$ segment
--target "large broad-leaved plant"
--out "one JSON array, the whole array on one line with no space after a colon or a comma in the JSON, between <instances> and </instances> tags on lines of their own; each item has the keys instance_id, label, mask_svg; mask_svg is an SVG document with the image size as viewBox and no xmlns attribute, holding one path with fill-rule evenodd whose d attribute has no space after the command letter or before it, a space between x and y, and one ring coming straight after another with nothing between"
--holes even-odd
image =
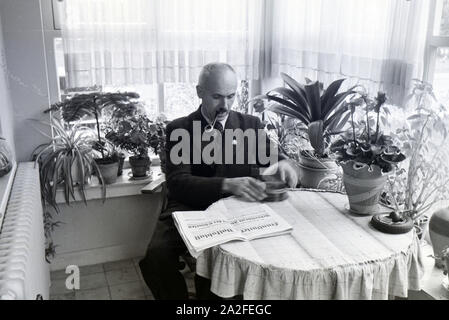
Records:
<instances>
[{"instance_id":1,"label":"large broad-leaved plant","mask_svg":"<svg viewBox=\"0 0 449 320\"><path fill-rule=\"evenodd\" d=\"M354 87L344 91L339 92L342 85L345 79L340 79L333 82L325 89L323 89L323 84L317 81L312 81L306 78L306 84L301 84L285 73L280 74L287 87L281 87L273 89L266 94L255 97L251 101L266 100L273 102L267 109L267 110L296 119L303 123L306 129L309 141L314 150L314 156L323 157L327 155L326 150L329 145L332 136L341 132L348 120L350 116L348 109L344 107L344 102L347 97L354 93ZM258 109L260 104L256 104L254 109Z\"/></svg>"}]
</instances>

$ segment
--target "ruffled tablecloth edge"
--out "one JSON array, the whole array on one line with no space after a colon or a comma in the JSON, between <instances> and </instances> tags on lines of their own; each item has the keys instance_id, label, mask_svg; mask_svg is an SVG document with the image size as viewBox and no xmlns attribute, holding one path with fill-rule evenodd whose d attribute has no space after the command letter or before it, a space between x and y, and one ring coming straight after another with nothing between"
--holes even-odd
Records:
<instances>
[{"instance_id":1,"label":"ruffled tablecloth edge","mask_svg":"<svg viewBox=\"0 0 449 320\"><path fill-rule=\"evenodd\" d=\"M342 300L365 299L388 299L392 296L407 297L409 290L421 290L421 282L424 272L423 258L418 237L414 233L413 240L406 252L398 252L385 259L374 260L363 263L342 265L334 268L309 270L305 271L276 267L272 265L255 263L225 251L219 246L211 248L203 252L198 259L203 259L197 266L197 274L211 280L211 291L221 297L228 298L240 295L249 300L278 299L288 300L293 299L337 299Z\"/></svg>"}]
</instances>

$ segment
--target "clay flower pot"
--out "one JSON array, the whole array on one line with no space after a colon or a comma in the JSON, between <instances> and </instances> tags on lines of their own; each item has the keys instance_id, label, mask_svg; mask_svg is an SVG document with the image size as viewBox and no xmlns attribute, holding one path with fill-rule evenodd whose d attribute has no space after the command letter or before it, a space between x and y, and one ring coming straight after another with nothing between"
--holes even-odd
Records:
<instances>
[{"instance_id":1,"label":"clay flower pot","mask_svg":"<svg viewBox=\"0 0 449 320\"><path fill-rule=\"evenodd\" d=\"M105 184L112 184L116 182L117 180L117 175L118 171L119 163L118 161L113 161L109 159L95 159L96 162L99 168L101 174L101 178L102 178Z\"/></svg>"},{"instance_id":2,"label":"clay flower pot","mask_svg":"<svg viewBox=\"0 0 449 320\"><path fill-rule=\"evenodd\" d=\"M298 165L300 169L300 178L301 186L305 188L311 188L316 189L320 188L320 182L331 175L337 174L340 169L334 160L327 158L316 158L308 156L304 153L300 153Z\"/></svg>"},{"instance_id":3,"label":"clay flower pot","mask_svg":"<svg viewBox=\"0 0 449 320\"><path fill-rule=\"evenodd\" d=\"M150 166L151 162L149 157L131 156L130 158L129 156L129 161L132 171L133 178L134 177L139 178L146 177Z\"/></svg>"},{"instance_id":4,"label":"clay flower pot","mask_svg":"<svg viewBox=\"0 0 449 320\"><path fill-rule=\"evenodd\" d=\"M365 215L373 214L377 213L379 209L378 204L380 196L388 177L388 175L382 172L381 168L376 165L369 166L365 164L350 160L342 163L341 164L343 171L343 181L349 201L350 209L353 213Z\"/></svg>"}]
</instances>

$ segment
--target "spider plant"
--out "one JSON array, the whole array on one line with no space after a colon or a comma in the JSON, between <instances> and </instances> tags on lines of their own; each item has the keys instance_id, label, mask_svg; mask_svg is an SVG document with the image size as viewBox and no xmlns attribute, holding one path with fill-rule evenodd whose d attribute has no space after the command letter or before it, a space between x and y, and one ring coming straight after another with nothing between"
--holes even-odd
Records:
<instances>
[{"instance_id":1,"label":"spider plant","mask_svg":"<svg viewBox=\"0 0 449 320\"><path fill-rule=\"evenodd\" d=\"M51 116L51 123L41 122L43 124L50 125L53 129L53 137L50 136L39 130L43 134L52 140L49 143L43 146L41 151L37 154L35 163L39 165L40 179L42 196L45 202L59 212L58 206L56 200L56 195L59 188L63 188L66 205L70 205L70 199L76 200L75 195L75 188L77 185L82 200L87 204L85 193L86 182L92 176L92 165L100 172L97 165L92 159L92 141L94 138L91 129L77 124L69 128L65 127L62 119L56 116ZM100 180L102 191L102 200L105 201L106 190L100 174L99 180Z\"/></svg>"},{"instance_id":2,"label":"spider plant","mask_svg":"<svg viewBox=\"0 0 449 320\"><path fill-rule=\"evenodd\" d=\"M314 150L315 156L321 158L326 156L326 152L331 136L339 133L343 128L351 115L343 103L348 96L354 93L354 86L348 90L338 93L342 84L345 79L340 79L331 83L326 90L323 90L323 84L317 81L313 81L306 79L307 84L303 85L285 73L281 73L282 78L288 87L281 87L273 89L266 94L255 97L253 100L265 100L277 102L266 109L267 110L299 120L307 127L307 131L310 143Z\"/></svg>"}]
</instances>

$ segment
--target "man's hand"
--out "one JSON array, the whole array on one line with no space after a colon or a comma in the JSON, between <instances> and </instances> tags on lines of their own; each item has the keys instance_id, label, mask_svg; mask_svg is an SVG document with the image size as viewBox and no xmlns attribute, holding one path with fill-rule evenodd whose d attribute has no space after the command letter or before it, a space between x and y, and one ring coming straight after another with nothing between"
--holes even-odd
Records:
<instances>
[{"instance_id":1,"label":"man's hand","mask_svg":"<svg viewBox=\"0 0 449 320\"><path fill-rule=\"evenodd\" d=\"M237 196L241 197L245 200L253 202L262 200L267 197L265 190L266 187L264 182L263 182L251 177L240 177L238 178L225 178L223 182L222 191L226 193L230 193Z\"/></svg>"},{"instance_id":2,"label":"man's hand","mask_svg":"<svg viewBox=\"0 0 449 320\"><path fill-rule=\"evenodd\" d=\"M292 160L282 160L277 163L271 166L264 171L262 175L277 175L283 181L291 188L295 188L299 182L299 168L294 164Z\"/></svg>"}]
</instances>

